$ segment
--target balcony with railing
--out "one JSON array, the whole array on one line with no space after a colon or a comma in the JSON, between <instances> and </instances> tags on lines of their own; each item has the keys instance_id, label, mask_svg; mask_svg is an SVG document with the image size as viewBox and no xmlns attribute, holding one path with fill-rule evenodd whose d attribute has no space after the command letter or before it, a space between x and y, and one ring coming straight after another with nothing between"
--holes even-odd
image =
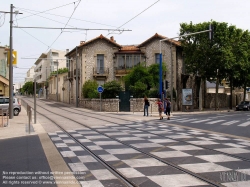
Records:
<instances>
[{"instance_id":1,"label":"balcony with railing","mask_svg":"<svg viewBox=\"0 0 250 187\"><path fill-rule=\"evenodd\" d=\"M96 77L106 77L107 79L109 72L109 68L101 67L97 67L99 68L93 68L93 76Z\"/></svg>"}]
</instances>

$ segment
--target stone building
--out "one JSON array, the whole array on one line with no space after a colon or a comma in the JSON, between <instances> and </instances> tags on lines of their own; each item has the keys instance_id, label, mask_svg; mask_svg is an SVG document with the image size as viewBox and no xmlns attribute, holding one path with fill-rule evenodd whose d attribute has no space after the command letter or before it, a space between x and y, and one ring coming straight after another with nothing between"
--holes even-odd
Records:
<instances>
[{"instance_id":1,"label":"stone building","mask_svg":"<svg viewBox=\"0 0 250 187\"><path fill-rule=\"evenodd\" d=\"M116 42L113 37L107 38L101 35L89 41L81 41L80 45L70 51L66 55L67 59L70 61L68 77L67 79L69 82L67 91L68 90L71 103L75 103L77 94L81 100L82 98L81 89L86 80L96 80L101 85L108 81L116 80L121 82L123 85L122 79L129 71L132 68L136 65L143 62L148 66L155 63L159 63L160 58L160 48L162 53L162 61L167 67L167 72L163 73L163 79L168 81L171 87L170 76L172 70L173 86L177 93L181 93L182 85L183 62L181 46L179 41L171 40L167 40L160 43L160 40L167 38L156 33L156 34L146 40L138 45L121 45ZM180 108L179 96L176 100L176 108ZM76 81L76 75L78 72L78 81ZM76 82L78 82L78 86L76 86Z\"/></svg>"}]
</instances>

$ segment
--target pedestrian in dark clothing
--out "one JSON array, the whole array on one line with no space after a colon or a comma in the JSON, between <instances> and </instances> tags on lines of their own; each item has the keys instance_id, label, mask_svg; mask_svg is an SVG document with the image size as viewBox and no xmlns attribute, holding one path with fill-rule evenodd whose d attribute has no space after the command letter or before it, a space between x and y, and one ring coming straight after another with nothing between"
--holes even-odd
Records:
<instances>
[{"instance_id":1,"label":"pedestrian in dark clothing","mask_svg":"<svg viewBox=\"0 0 250 187\"><path fill-rule=\"evenodd\" d=\"M148 117L148 106L149 108L150 104L146 96L144 98L144 116L146 116L147 115Z\"/></svg>"},{"instance_id":2,"label":"pedestrian in dark clothing","mask_svg":"<svg viewBox=\"0 0 250 187\"><path fill-rule=\"evenodd\" d=\"M166 111L165 112L167 116L167 119L170 120L170 115L171 107L171 103L168 98L165 99L166 107Z\"/></svg>"}]
</instances>

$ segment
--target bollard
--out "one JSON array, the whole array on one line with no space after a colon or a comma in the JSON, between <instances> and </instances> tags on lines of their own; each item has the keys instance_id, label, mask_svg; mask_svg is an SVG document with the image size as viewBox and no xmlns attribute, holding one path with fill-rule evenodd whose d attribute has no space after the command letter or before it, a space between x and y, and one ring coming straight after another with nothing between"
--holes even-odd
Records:
<instances>
[{"instance_id":1,"label":"bollard","mask_svg":"<svg viewBox=\"0 0 250 187\"><path fill-rule=\"evenodd\" d=\"M7 126L9 126L9 117L7 117ZM7 113L9 113L8 109L7 108Z\"/></svg>"},{"instance_id":2,"label":"bollard","mask_svg":"<svg viewBox=\"0 0 250 187\"><path fill-rule=\"evenodd\" d=\"M2 125L4 128L4 122L3 124L4 119L3 121L4 118L3 109L1 110L2 120Z\"/></svg>"},{"instance_id":3,"label":"bollard","mask_svg":"<svg viewBox=\"0 0 250 187\"><path fill-rule=\"evenodd\" d=\"M28 114L28 123L29 135L30 133L30 117L31 119L30 114L31 113L29 109Z\"/></svg>"}]
</instances>

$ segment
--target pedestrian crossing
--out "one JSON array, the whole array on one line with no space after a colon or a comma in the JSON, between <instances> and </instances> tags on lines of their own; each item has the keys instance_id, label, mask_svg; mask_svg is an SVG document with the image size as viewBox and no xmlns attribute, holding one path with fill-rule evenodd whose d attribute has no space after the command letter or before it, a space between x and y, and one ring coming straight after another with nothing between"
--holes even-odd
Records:
<instances>
[{"instance_id":1,"label":"pedestrian crossing","mask_svg":"<svg viewBox=\"0 0 250 187\"><path fill-rule=\"evenodd\" d=\"M184 118L180 116L172 116L171 118L171 122L183 123L200 124L205 124L212 125L216 124L219 125L228 126L233 125L241 127L246 127L250 126L250 118L242 120L231 120L226 118L228 116L226 115L217 115L219 116L210 117L206 119L199 118L201 119L195 118L190 118L184 117ZM221 119L221 118L225 117L225 119ZM220 119L218 119L219 117Z\"/></svg>"}]
</instances>

